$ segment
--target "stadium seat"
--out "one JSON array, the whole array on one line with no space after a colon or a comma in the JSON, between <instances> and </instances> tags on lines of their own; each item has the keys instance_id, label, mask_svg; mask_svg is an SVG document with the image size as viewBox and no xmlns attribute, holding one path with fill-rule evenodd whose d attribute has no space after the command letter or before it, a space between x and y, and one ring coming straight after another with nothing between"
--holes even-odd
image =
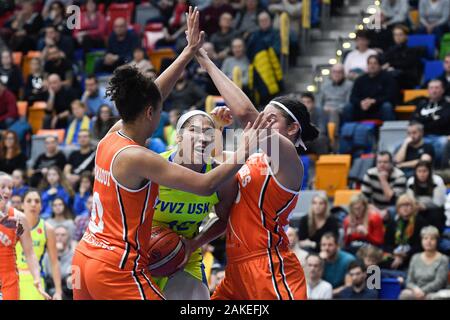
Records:
<instances>
[{"instance_id":1,"label":"stadium seat","mask_svg":"<svg viewBox=\"0 0 450 320\"><path fill-rule=\"evenodd\" d=\"M433 61L426 61L424 69L424 78L423 82L426 83L430 80L434 79L438 77L444 72L444 68L443 63L441 60L435 60Z\"/></svg>"},{"instance_id":2,"label":"stadium seat","mask_svg":"<svg viewBox=\"0 0 450 320\"><path fill-rule=\"evenodd\" d=\"M392 153L394 152L395 148L399 146L403 141L406 138L407 134L408 121L386 121L380 129L378 149L380 151L388 151Z\"/></svg>"},{"instance_id":3,"label":"stadium seat","mask_svg":"<svg viewBox=\"0 0 450 320\"><path fill-rule=\"evenodd\" d=\"M427 97L428 97L428 90L426 89L413 89L409 90L404 90L404 96L403 101L406 102L422 96Z\"/></svg>"},{"instance_id":4,"label":"stadium seat","mask_svg":"<svg viewBox=\"0 0 450 320\"><path fill-rule=\"evenodd\" d=\"M65 130L63 129L41 129L37 131L36 135L41 136L43 135L46 136L54 135L58 137L58 141L60 145L61 144L64 142L65 134Z\"/></svg>"},{"instance_id":5,"label":"stadium seat","mask_svg":"<svg viewBox=\"0 0 450 320\"><path fill-rule=\"evenodd\" d=\"M434 59L435 55L435 35L432 34L428 35L421 35L415 34L417 35L409 35L408 38L407 46L410 47L425 47L427 50L427 57L430 59Z\"/></svg>"},{"instance_id":6,"label":"stadium seat","mask_svg":"<svg viewBox=\"0 0 450 320\"><path fill-rule=\"evenodd\" d=\"M398 120L409 120L414 112L416 108L416 106L414 105L401 105L395 107L395 112Z\"/></svg>"},{"instance_id":7,"label":"stadium seat","mask_svg":"<svg viewBox=\"0 0 450 320\"><path fill-rule=\"evenodd\" d=\"M13 52L12 57L13 55L13 62L16 66L20 67L22 65L23 53L21 52Z\"/></svg>"},{"instance_id":8,"label":"stadium seat","mask_svg":"<svg viewBox=\"0 0 450 320\"><path fill-rule=\"evenodd\" d=\"M27 79L29 74L30 74L30 65L31 59L36 58L40 58L41 56L41 52L39 51L29 51L25 57L23 57L22 73L23 79Z\"/></svg>"},{"instance_id":9,"label":"stadium seat","mask_svg":"<svg viewBox=\"0 0 450 320\"><path fill-rule=\"evenodd\" d=\"M28 109L28 123L29 121L31 128L32 126L32 132L35 133L40 129L41 129L43 125L43 121L45 116L46 102L36 102L29 108Z\"/></svg>"},{"instance_id":10,"label":"stadium seat","mask_svg":"<svg viewBox=\"0 0 450 320\"><path fill-rule=\"evenodd\" d=\"M143 28L144 30L147 23L148 21L153 19L157 19L161 16L159 9L150 4L141 4L136 7L135 22L135 23L140 24Z\"/></svg>"},{"instance_id":11,"label":"stadium seat","mask_svg":"<svg viewBox=\"0 0 450 320\"><path fill-rule=\"evenodd\" d=\"M359 194L362 192L359 190L336 190L334 197L333 205L336 206L348 206L352 197L355 195Z\"/></svg>"},{"instance_id":12,"label":"stadium seat","mask_svg":"<svg viewBox=\"0 0 450 320\"><path fill-rule=\"evenodd\" d=\"M17 106L19 117L24 118L26 119L28 106L28 102L26 101L17 101Z\"/></svg>"},{"instance_id":13,"label":"stadium seat","mask_svg":"<svg viewBox=\"0 0 450 320\"><path fill-rule=\"evenodd\" d=\"M157 49L159 50L149 51L148 53L149 57L152 64L155 68L156 72L159 73L163 59L173 59L176 57L176 53L172 49L168 48Z\"/></svg>"},{"instance_id":14,"label":"stadium seat","mask_svg":"<svg viewBox=\"0 0 450 320\"><path fill-rule=\"evenodd\" d=\"M44 152L45 152L45 140L47 136L41 135L40 136L36 135L32 135L31 140L31 151L29 160L27 162L27 167L30 168L32 167L38 156Z\"/></svg>"},{"instance_id":15,"label":"stadium seat","mask_svg":"<svg viewBox=\"0 0 450 320\"><path fill-rule=\"evenodd\" d=\"M321 195L325 196L326 192L323 190L304 190L298 198L298 200L296 206L293 210L291 214L291 220L298 220L302 217L307 214L311 206L312 199L317 195Z\"/></svg>"},{"instance_id":16,"label":"stadium seat","mask_svg":"<svg viewBox=\"0 0 450 320\"><path fill-rule=\"evenodd\" d=\"M131 25L133 16L134 8L135 5L134 2L129 2L127 3L112 3L107 10L106 16L107 30L107 34L105 35L109 35L112 31L114 22L117 18L122 17L126 20L128 25Z\"/></svg>"},{"instance_id":17,"label":"stadium seat","mask_svg":"<svg viewBox=\"0 0 450 320\"><path fill-rule=\"evenodd\" d=\"M399 297L401 290L401 285L398 279L394 278L382 278L381 281L381 288L379 291L379 299L386 300L397 300Z\"/></svg>"},{"instance_id":18,"label":"stadium seat","mask_svg":"<svg viewBox=\"0 0 450 320\"><path fill-rule=\"evenodd\" d=\"M409 13L409 18L412 25L415 30L419 25L420 21L419 15L419 11L417 10L410 10Z\"/></svg>"},{"instance_id":19,"label":"stadium seat","mask_svg":"<svg viewBox=\"0 0 450 320\"><path fill-rule=\"evenodd\" d=\"M348 175L350 170L351 160L351 155L322 155L316 163L316 167L315 188L326 191L329 197L333 197L336 190L341 189L348 189Z\"/></svg>"}]
</instances>

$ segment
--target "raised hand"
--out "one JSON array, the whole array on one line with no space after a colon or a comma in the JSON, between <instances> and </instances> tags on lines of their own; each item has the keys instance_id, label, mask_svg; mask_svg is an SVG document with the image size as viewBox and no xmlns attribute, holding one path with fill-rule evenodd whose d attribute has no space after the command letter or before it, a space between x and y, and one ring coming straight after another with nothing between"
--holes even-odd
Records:
<instances>
[{"instance_id":1,"label":"raised hand","mask_svg":"<svg viewBox=\"0 0 450 320\"><path fill-rule=\"evenodd\" d=\"M233 122L233 118L231 112L231 110L227 107L222 106L224 107L217 107L212 110L210 114L214 121L216 128L217 129L222 131L224 127L231 125Z\"/></svg>"},{"instance_id":2,"label":"raised hand","mask_svg":"<svg viewBox=\"0 0 450 320\"><path fill-rule=\"evenodd\" d=\"M187 48L194 54L201 48L204 42L205 36L204 31L200 31L199 21L200 17L197 7L193 9L191 5L186 17L187 25L186 38L188 43Z\"/></svg>"}]
</instances>

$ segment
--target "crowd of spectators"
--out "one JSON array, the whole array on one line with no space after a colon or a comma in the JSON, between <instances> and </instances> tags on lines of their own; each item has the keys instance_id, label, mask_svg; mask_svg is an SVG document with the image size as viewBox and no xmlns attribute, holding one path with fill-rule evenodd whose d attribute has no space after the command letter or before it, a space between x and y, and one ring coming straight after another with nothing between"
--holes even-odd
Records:
<instances>
[{"instance_id":1,"label":"crowd of spectators","mask_svg":"<svg viewBox=\"0 0 450 320\"><path fill-rule=\"evenodd\" d=\"M92 1L16 0L13 6L0 7L0 131L0 170L12 174L14 179L14 196L10 203L21 209L21 197L30 187L39 188L42 196L42 217L55 226L62 276L68 279L71 256L90 219L96 143L102 139L118 118L116 107L105 95L105 81L119 65L132 64L149 77L156 78L172 61L173 57L161 61L161 66L152 64L152 53L162 48L170 48L175 55L181 51L185 43L184 32L186 28L184 12L190 3L201 9L201 27L207 35L203 48L228 77L234 79L236 67L241 71L241 86L258 107L282 90L277 70L268 76L263 63L281 55L280 14L286 11L291 19L289 65L295 66L299 50L301 0L252 0L134 1L134 11L151 6L158 13L144 22L153 28L160 25L161 36L149 47L144 38L145 26L137 26L122 16L108 21L108 8L117 1ZM308 291L310 299L377 299L378 291L366 287L367 267L378 264L384 276L400 278L403 288L400 297L409 299L438 298L446 296L449 246L443 241L446 227L450 227L450 196L446 196L449 180L450 100L450 54L445 56L443 74L425 83L422 79L422 50L406 46L410 33L436 34L436 54L441 39L449 29L449 0L382 0L381 5L383 32L357 30L354 50L347 52L341 63L335 63L318 93L298 92L291 93L306 106L321 134L317 140L308 144L307 155L312 156L337 152L340 128L347 123L367 120L396 121L395 106L402 100L402 89L427 88L428 96L418 100L404 139L392 154L386 151L377 153L374 167L367 170L361 182L361 194L353 197L345 211L345 218L334 214L330 199L320 195L313 197L310 211L287 231L291 248L302 263L308 280ZM184 111L204 108L207 95L217 95L217 90L208 76L194 60L181 76L164 104L160 124L147 146L157 152L168 150L175 145L175 123ZM19 116L18 101L26 101L30 107L38 101L46 103L42 129L62 129L65 136L48 135L40 153L30 158L30 125L25 135L26 118ZM211 292L222 278L225 262L222 239L203 249L205 256L211 257L209 283ZM80 29L68 29L66 9L69 4L82 5ZM14 54L21 53L23 57L36 51L40 53L30 58L27 74L15 61ZM416 6L419 10L420 26L414 29L408 17L409 8ZM85 72L89 54L103 52L91 66L91 72ZM43 265L47 276L52 272L45 258ZM275 92L266 89L272 85L280 88ZM330 122L338 129L329 133Z\"/></svg>"}]
</instances>

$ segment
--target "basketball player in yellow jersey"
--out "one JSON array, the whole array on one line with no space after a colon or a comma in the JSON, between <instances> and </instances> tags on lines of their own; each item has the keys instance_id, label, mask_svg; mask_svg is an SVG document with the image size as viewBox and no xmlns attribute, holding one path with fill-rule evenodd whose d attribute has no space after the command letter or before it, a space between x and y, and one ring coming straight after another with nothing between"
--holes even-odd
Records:
<instances>
[{"instance_id":1,"label":"basketball player in yellow jersey","mask_svg":"<svg viewBox=\"0 0 450 320\"><path fill-rule=\"evenodd\" d=\"M40 216L42 205L40 194L37 190L30 189L25 193L23 203L23 209L28 223L31 227L31 235L33 242L33 249L38 260L42 277L42 260L46 251L48 253L51 263L53 277L53 281L55 285L55 293L52 300L62 300L62 291L60 270L56 245L56 240L54 228L44 221ZM43 298L34 286L32 276L23 251L22 245L18 242L16 246L17 266L19 273L20 300L42 300ZM41 277L42 287L45 283Z\"/></svg>"},{"instance_id":2,"label":"basketball player in yellow jersey","mask_svg":"<svg viewBox=\"0 0 450 320\"><path fill-rule=\"evenodd\" d=\"M210 295L202 261L201 246L215 239L225 232L227 221L228 212L231 208L237 193L237 182L233 179L229 179L214 193L209 196L201 196L191 193L173 189L160 185L158 200L155 207L154 224L170 228L183 237L186 247L186 260L179 266L183 268L170 277L154 278L156 282L168 300L209 300ZM218 165L210 156L205 156L205 151L210 150L208 146L212 146L216 125L221 135L222 129L207 113L201 111L190 111L181 116L176 125L176 135L177 145L175 149L160 154L169 161L180 165L200 173L207 173L214 167ZM212 210L214 206L218 219L211 221L199 234L199 227Z\"/></svg>"}]
</instances>

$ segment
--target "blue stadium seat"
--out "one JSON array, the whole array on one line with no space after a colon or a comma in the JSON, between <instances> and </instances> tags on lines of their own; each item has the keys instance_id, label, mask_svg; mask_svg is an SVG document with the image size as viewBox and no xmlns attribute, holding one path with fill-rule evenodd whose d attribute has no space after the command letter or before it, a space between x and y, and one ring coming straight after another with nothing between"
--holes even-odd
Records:
<instances>
[{"instance_id":1,"label":"blue stadium seat","mask_svg":"<svg viewBox=\"0 0 450 320\"><path fill-rule=\"evenodd\" d=\"M408 40L407 45L409 47L426 47L427 49L427 57L433 59L435 54L435 35L431 34L432 35L412 35L408 36Z\"/></svg>"},{"instance_id":2,"label":"blue stadium seat","mask_svg":"<svg viewBox=\"0 0 450 320\"><path fill-rule=\"evenodd\" d=\"M401 290L401 285L397 278L382 278L381 281L381 288L379 292L379 299L386 300L397 300L399 297Z\"/></svg>"},{"instance_id":3,"label":"blue stadium seat","mask_svg":"<svg viewBox=\"0 0 450 320\"><path fill-rule=\"evenodd\" d=\"M310 158L307 156L301 156L301 160L303 164L304 169L304 173L303 178L301 190L306 190L308 186L309 176L308 171L309 173L310 163Z\"/></svg>"},{"instance_id":4,"label":"blue stadium seat","mask_svg":"<svg viewBox=\"0 0 450 320\"><path fill-rule=\"evenodd\" d=\"M428 81L438 77L444 72L443 62L440 60L435 60L433 61L427 61L425 62L424 73L424 83L428 82Z\"/></svg>"}]
</instances>

